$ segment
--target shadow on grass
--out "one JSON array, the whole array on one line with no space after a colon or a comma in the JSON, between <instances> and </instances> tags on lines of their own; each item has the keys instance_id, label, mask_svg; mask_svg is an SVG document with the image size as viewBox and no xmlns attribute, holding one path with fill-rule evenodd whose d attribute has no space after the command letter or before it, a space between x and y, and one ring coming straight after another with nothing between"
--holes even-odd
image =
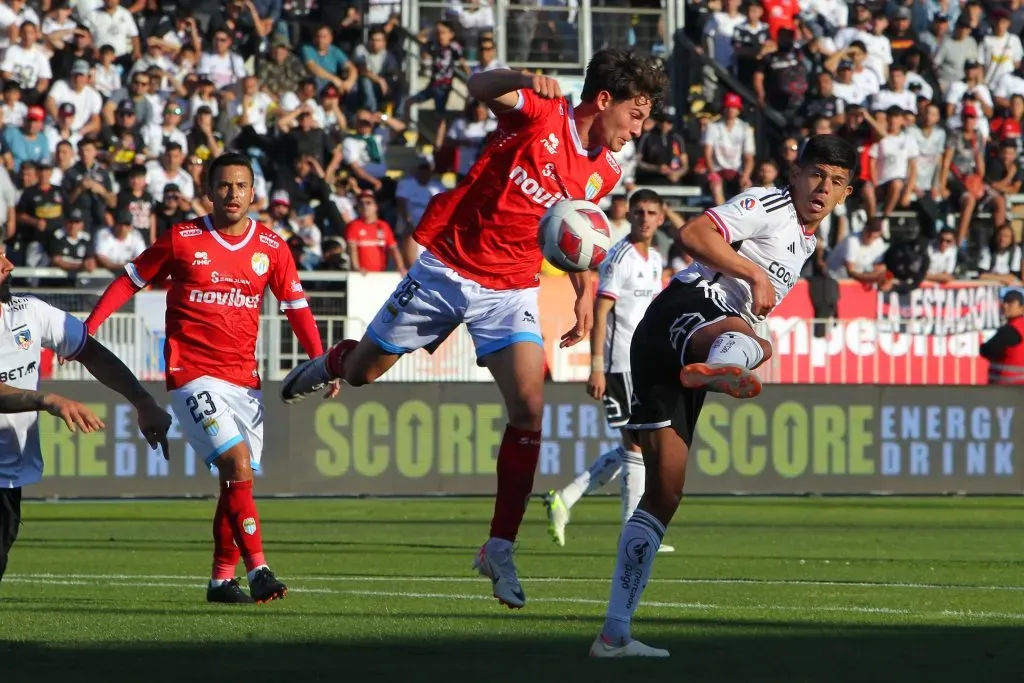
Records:
<instances>
[{"instance_id":1,"label":"shadow on grass","mask_svg":"<svg viewBox=\"0 0 1024 683\"><path fill-rule=\"evenodd\" d=\"M586 658L590 639L541 635L534 638L506 636L448 639L366 639L357 633L339 634L339 639L314 642L263 641L222 643L90 644L54 648L34 643L0 642L3 680L70 683L81 681L175 681L243 680L247 683L310 683L319 681L429 683L464 681L555 683L574 681L753 683L857 683L967 681L974 683L1020 681L1024 658L1020 646L1021 630L1007 627L878 627L820 626L811 630L805 625L725 622L731 631L707 628L715 622L694 624L691 633L678 632L689 624L682 620L664 627L673 633L650 639L651 644L668 648L674 656L666 660L599 661Z\"/></svg>"}]
</instances>

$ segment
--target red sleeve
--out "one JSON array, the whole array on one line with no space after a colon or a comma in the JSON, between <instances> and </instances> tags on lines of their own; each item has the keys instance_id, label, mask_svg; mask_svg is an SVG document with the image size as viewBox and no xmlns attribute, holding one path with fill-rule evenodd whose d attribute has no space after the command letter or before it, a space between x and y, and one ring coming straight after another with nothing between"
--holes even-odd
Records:
<instances>
[{"instance_id":1,"label":"red sleeve","mask_svg":"<svg viewBox=\"0 0 1024 683\"><path fill-rule=\"evenodd\" d=\"M323 347L319 331L316 325L315 319L309 307L285 309L285 314L296 336L309 358L315 358L323 354Z\"/></svg>"},{"instance_id":2,"label":"red sleeve","mask_svg":"<svg viewBox=\"0 0 1024 683\"><path fill-rule=\"evenodd\" d=\"M524 120L533 121L547 118L557 107L561 107L564 113L566 101L562 98L556 99L547 99L541 97L531 90L527 89L517 90L518 100L513 109L502 112L498 115L501 122L505 124Z\"/></svg>"},{"instance_id":3,"label":"red sleeve","mask_svg":"<svg viewBox=\"0 0 1024 683\"><path fill-rule=\"evenodd\" d=\"M113 281L104 292L85 322L88 333L94 335L103 322L112 314L118 310L139 290L127 274L122 274ZM133 264L127 264L126 268L131 266Z\"/></svg>"},{"instance_id":4,"label":"red sleeve","mask_svg":"<svg viewBox=\"0 0 1024 683\"><path fill-rule=\"evenodd\" d=\"M125 265L126 274L138 290L145 287L151 282L157 279L170 261L173 253L172 237L173 233L173 228L162 235L147 249L133 261Z\"/></svg>"},{"instance_id":5,"label":"red sleeve","mask_svg":"<svg viewBox=\"0 0 1024 683\"><path fill-rule=\"evenodd\" d=\"M311 359L323 353L321 338L297 273L294 259L286 245L279 243L268 284L272 292L277 299L301 345Z\"/></svg>"}]
</instances>

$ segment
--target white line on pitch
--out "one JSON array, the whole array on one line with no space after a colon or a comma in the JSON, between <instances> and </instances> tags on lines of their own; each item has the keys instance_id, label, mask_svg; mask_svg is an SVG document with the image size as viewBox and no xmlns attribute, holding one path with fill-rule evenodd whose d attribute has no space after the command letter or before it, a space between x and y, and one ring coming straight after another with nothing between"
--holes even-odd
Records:
<instances>
[{"instance_id":1,"label":"white line on pitch","mask_svg":"<svg viewBox=\"0 0 1024 683\"><path fill-rule=\"evenodd\" d=\"M1024 585L980 585L901 582L864 582L852 581L799 579L719 578L655 578L651 582L659 584L694 585L730 585L831 587L952 590L1007 591L1024 591ZM350 576L294 576L289 578L295 581L320 582L440 583L476 583L480 578L465 576L383 576L354 575ZM190 581L202 578L188 575L153 574L139 575L117 574L84 574L25 573L11 575L28 578L55 579L122 580L169 580ZM607 577L537 577L521 579L524 584L554 583L607 583L611 579Z\"/></svg>"},{"instance_id":2,"label":"white line on pitch","mask_svg":"<svg viewBox=\"0 0 1024 683\"><path fill-rule=\"evenodd\" d=\"M916 611L900 608L829 605L820 606L763 604L747 605L732 605L696 602L679 602L649 601L642 604L649 608L693 611L787 612L845 614L877 614L926 618L995 619L1024 620L1024 613L1013 613L982 611L944 610L933 612ZM290 588L289 592L370 597L387 597L411 599L482 601L491 602L494 598L483 593L475 594L414 592L396 591L340 590L325 588ZM79 579L65 579L29 578L22 576L13 576L8 579L13 583L48 585L102 586L102 584ZM593 605L607 605L606 600L589 598L555 597L531 598L530 603ZM113 587L193 588L188 584L152 581L138 582L109 584ZM205 587L201 584L196 583L196 591Z\"/></svg>"}]
</instances>

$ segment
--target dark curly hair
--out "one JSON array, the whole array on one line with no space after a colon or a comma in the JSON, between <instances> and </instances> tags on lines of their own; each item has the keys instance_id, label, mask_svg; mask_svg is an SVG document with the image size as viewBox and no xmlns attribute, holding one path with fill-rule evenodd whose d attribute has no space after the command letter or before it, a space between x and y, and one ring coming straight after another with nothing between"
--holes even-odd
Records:
<instances>
[{"instance_id":1,"label":"dark curly hair","mask_svg":"<svg viewBox=\"0 0 1024 683\"><path fill-rule=\"evenodd\" d=\"M651 101L652 112L661 108L668 84L668 77L660 59L630 51L609 48L596 51L588 64L580 97L583 102L592 102L602 90L610 93L614 101L632 100L641 97Z\"/></svg>"}]
</instances>

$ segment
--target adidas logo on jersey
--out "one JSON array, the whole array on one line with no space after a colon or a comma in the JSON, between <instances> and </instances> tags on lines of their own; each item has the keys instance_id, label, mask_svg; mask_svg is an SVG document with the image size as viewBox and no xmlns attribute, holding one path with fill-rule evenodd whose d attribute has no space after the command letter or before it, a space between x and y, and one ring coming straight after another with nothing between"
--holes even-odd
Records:
<instances>
[{"instance_id":1,"label":"adidas logo on jersey","mask_svg":"<svg viewBox=\"0 0 1024 683\"><path fill-rule=\"evenodd\" d=\"M796 246L795 241L788 246L788 251L793 254L796 254Z\"/></svg>"},{"instance_id":2,"label":"adidas logo on jersey","mask_svg":"<svg viewBox=\"0 0 1024 683\"><path fill-rule=\"evenodd\" d=\"M189 301L195 303L213 304L238 308L258 309L260 305L260 296L256 295L249 296L244 294L239 288L233 288L228 292L214 292L198 290L191 290L189 294Z\"/></svg>"},{"instance_id":3,"label":"adidas logo on jersey","mask_svg":"<svg viewBox=\"0 0 1024 683\"><path fill-rule=\"evenodd\" d=\"M564 197L560 191L553 194L542 187L538 181L530 177L525 169L518 165L513 168L508 178L517 186L535 203L548 209Z\"/></svg>"}]
</instances>

